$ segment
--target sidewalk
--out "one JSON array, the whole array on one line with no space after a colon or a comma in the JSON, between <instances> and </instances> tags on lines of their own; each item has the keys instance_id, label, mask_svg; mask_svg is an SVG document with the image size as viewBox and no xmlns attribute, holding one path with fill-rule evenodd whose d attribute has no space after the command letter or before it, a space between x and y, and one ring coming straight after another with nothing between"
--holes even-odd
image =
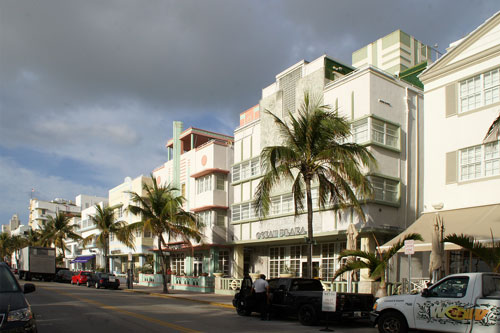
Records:
<instances>
[{"instance_id":1,"label":"sidewalk","mask_svg":"<svg viewBox=\"0 0 500 333\"><path fill-rule=\"evenodd\" d=\"M200 293L188 291L178 290L169 289L168 288L169 293L167 294L162 293L163 288L162 286L156 287L150 287L134 284L133 289L127 289L124 284L122 287L123 291L128 292L134 293L138 293L160 297L169 298L175 298L201 303L203 303L226 308L234 309L232 302L233 296L225 295L220 295L212 293Z\"/></svg>"}]
</instances>

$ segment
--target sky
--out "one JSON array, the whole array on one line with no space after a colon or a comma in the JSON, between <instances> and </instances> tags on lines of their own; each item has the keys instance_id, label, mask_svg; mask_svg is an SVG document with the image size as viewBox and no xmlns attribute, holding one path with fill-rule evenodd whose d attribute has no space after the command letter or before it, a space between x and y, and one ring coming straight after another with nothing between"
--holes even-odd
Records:
<instances>
[{"instance_id":1,"label":"sky","mask_svg":"<svg viewBox=\"0 0 500 333\"><path fill-rule=\"evenodd\" d=\"M440 1L378 0L312 1L276 0L179 0L173 1L161 0L58 0L1 0L0 5L0 224L7 224L14 213L27 225L30 195L44 201L62 197L72 201L79 193L107 197L110 189L122 183L125 177L147 176L167 159L165 144L172 136L172 121L183 120L184 128L195 127L230 135L238 125L240 113L259 102L263 88L274 82L276 74L303 59L311 61L324 54L351 65L351 53L399 28L428 45L437 45L442 53L451 42L464 37L500 9L499 1L458 0Z\"/></svg>"}]
</instances>

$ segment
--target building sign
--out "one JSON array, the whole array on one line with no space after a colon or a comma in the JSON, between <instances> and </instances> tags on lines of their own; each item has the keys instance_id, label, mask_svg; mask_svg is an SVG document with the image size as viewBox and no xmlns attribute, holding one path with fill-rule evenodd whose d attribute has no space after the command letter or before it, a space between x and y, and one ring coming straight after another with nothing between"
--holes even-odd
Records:
<instances>
[{"instance_id":1,"label":"building sign","mask_svg":"<svg viewBox=\"0 0 500 333\"><path fill-rule=\"evenodd\" d=\"M256 238L259 239L279 238L300 235L304 235L308 234L304 227L294 227L292 228L287 228L272 230L265 231L256 233Z\"/></svg>"}]
</instances>

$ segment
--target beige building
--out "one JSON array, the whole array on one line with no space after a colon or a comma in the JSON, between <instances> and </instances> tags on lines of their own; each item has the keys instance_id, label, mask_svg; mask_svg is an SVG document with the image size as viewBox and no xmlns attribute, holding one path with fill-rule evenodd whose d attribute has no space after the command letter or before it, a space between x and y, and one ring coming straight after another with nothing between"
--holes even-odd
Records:
<instances>
[{"instance_id":1,"label":"beige building","mask_svg":"<svg viewBox=\"0 0 500 333\"><path fill-rule=\"evenodd\" d=\"M349 210L336 214L330 209L320 209L317 200L313 202L314 235L315 243L313 250L313 275L332 282L333 273L340 267L338 255L346 246L346 231L349 224L353 223L359 232L358 247L364 250L373 250L376 245L371 234L375 233L381 242L399 233L415 220L418 207L423 204L417 200L420 190L419 182L421 159L418 154L419 144L424 139L417 135L422 126L423 95L421 90L375 67L367 66L356 70L325 55L311 62L301 61L276 76L276 82L262 90L262 98L257 106L251 108L240 115L240 125L235 131L235 158L232 170L232 185L234 189L234 202L231 207L235 249L237 262L243 262L245 272L261 272L272 278L281 275L287 266L298 276L306 275L306 243L307 223L305 213L295 217L293 199L289 184L284 183L273 190L269 215L265 217L256 217L253 204L254 194L262 174L260 168L260 152L264 147L279 144L279 137L273 119L265 110L286 119L289 110L296 110L306 90L322 96L324 103L336 109L352 123L352 141L367 146L378 160L378 167L368 171L375 189L375 197L362 206L367 218L367 224L363 223L358 215ZM317 196L317 188L313 188L313 201Z\"/></svg>"},{"instance_id":2,"label":"beige building","mask_svg":"<svg viewBox=\"0 0 500 333\"><path fill-rule=\"evenodd\" d=\"M379 68L391 74L398 74L409 68L413 67L425 61L432 62L431 56L432 48L417 40L413 37L400 30L395 31L352 53L352 66L358 68L367 65L371 65Z\"/></svg>"},{"instance_id":3,"label":"beige building","mask_svg":"<svg viewBox=\"0 0 500 333\"><path fill-rule=\"evenodd\" d=\"M148 256L152 257L153 238L152 234L149 232L136 231L134 235L134 249L130 248L121 243L112 233L110 236L110 244L109 248L110 252L111 270L117 273L126 273L128 266L128 255L133 254L133 261L135 266L143 266L146 262ZM127 207L133 203L131 194L128 192L133 192L144 195L143 184L151 184L151 177L146 177L141 175L133 179L129 177L125 178L123 183L109 190L109 206L113 208L115 213L115 221L122 221L128 224L132 224L141 220L140 216L137 216L128 211Z\"/></svg>"},{"instance_id":4,"label":"beige building","mask_svg":"<svg viewBox=\"0 0 500 333\"><path fill-rule=\"evenodd\" d=\"M491 241L491 231L496 241L500 240L500 139L498 130L485 139L488 128L500 113L500 11L462 39L451 44L446 54L426 70L420 77L425 86L424 184L422 216L404 232L418 232L423 235L425 242L417 242L412 268L421 266L422 270L412 270L412 277L429 277L428 267L429 253L431 246L433 225L438 216L443 219L445 236L453 233L471 235L484 242ZM445 243L444 274L482 270L487 269L478 260L457 246ZM402 268L402 276L408 278L407 263Z\"/></svg>"}]
</instances>

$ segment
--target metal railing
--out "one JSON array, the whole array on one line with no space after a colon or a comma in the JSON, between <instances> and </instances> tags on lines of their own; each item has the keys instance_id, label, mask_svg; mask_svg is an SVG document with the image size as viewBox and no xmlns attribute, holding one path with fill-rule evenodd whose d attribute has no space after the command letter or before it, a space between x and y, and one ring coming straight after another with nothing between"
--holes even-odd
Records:
<instances>
[{"instance_id":1,"label":"metal railing","mask_svg":"<svg viewBox=\"0 0 500 333\"><path fill-rule=\"evenodd\" d=\"M324 291L348 292L348 282L346 281L321 281L322 285L323 284ZM351 291L353 293L357 293L359 289L358 282L352 282L351 285L352 286Z\"/></svg>"}]
</instances>

